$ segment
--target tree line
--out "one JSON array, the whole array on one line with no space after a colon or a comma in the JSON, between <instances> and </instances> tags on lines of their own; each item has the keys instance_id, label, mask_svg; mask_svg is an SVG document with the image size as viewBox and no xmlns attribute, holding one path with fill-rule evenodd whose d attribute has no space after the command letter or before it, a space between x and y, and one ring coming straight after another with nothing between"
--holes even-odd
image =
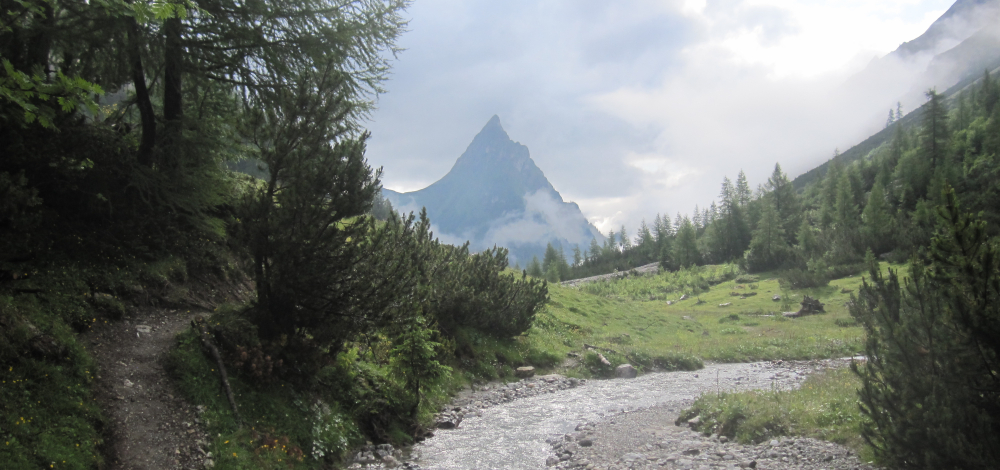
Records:
<instances>
[{"instance_id":1,"label":"tree line","mask_svg":"<svg viewBox=\"0 0 1000 470\"><path fill-rule=\"evenodd\" d=\"M644 220L632 239L623 225L618 232L610 231L603 245L594 240L581 253L576 245L568 277L560 276L562 280L628 269L655 261L669 271L694 265L736 262L749 272L783 270L803 286L815 284L835 275L861 271L866 250L884 260L905 261L930 242L936 222L934 208L942 204L942 189L946 183L952 184L962 206L983 216L994 236L1000 229L996 177L1000 120L996 115L1000 85L987 72L977 84L949 100L931 89L917 125L904 127L900 108L888 124L893 128L893 138L861 159L843 167L834 162L820 180L797 192L778 163L767 181L752 191L742 170L734 181L724 177L718 199L705 208L673 217L657 214L650 227Z\"/></svg>"}]
</instances>

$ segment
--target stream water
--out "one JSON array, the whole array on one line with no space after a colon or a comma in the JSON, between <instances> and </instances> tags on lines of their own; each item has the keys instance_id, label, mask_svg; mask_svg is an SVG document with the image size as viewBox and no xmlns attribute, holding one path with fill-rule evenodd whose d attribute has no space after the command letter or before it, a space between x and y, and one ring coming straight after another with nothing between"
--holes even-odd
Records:
<instances>
[{"instance_id":1,"label":"stream water","mask_svg":"<svg viewBox=\"0 0 1000 470\"><path fill-rule=\"evenodd\" d=\"M796 362L782 361L774 363L708 364L702 371L653 373L633 379L591 380L578 387L516 400L481 410L477 415L467 416L458 429L438 430L433 437L415 446L410 461L425 469L545 469L545 459L553 453L546 440L572 431L580 423L611 419L617 415L659 405L680 410L691 403L698 395L707 392L770 388L788 388L797 386L811 371L835 366L829 361Z\"/></svg>"}]
</instances>

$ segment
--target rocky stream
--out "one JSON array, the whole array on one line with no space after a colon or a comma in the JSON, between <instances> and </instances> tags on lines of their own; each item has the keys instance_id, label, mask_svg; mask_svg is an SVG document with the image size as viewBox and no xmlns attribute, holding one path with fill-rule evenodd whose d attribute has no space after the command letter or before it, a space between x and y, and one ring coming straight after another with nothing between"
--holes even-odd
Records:
<instances>
[{"instance_id":1,"label":"rocky stream","mask_svg":"<svg viewBox=\"0 0 1000 470\"><path fill-rule=\"evenodd\" d=\"M797 387L809 374L825 369L846 366L850 359L816 361L782 361L742 364L708 364L704 369L691 372L650 373L633 379L583 380L555 375L533 377L506 384L493 384L460 394L439 416L439 427L434 436L414 446L405 458L398 450L373 448L358 453L352 468L469 469L536 469L553 468L612 469L653 468L676 469L751 468L762 469L874 469L842 446L812 439L782 438L755 445L742 445L718 436L705 436L673 423L681 410L690 405L697 396L706 392Z\"/></svg>"}]
</instances>

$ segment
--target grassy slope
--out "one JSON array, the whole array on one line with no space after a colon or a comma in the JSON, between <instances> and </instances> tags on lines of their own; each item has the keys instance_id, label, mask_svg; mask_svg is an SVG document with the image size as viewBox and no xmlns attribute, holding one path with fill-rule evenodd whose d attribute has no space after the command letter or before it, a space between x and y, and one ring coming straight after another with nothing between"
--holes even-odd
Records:
<instances>
[{"instance_id":1,"label":"grassy slope","mask_svg":"<svg viewBox=\"0 0 1000 470\"><path fill-rule=\"evenodd\" d=\"M826 287L785 291L772 273L761 274L756 282L724 281L680 302L666 303L694 290L699 281L684 273L624 278L578 288L550 286L551 301L529 333L529 343L536 348L564 354L582 349L584 343L620 352L606 355L613 362L628 362L631 357L681 353L719 362L734 362L779 359L808 359L853 356L862 350L863 330L854 323L846 304L863 280L861 275L834 280ZM838 370L812 377L800 389L788 391L757 391L703 395L686 413L688 418L701 414L703 432L725 434L745 442L758 442L781 435L817 437L848 445L870 460L871 455L860 436L859 426L864 418L858 411L856 390L860 382L847 370ZM779 312L797 310L804 294L822 301L827 313L787 320ZM883 271L891 268L905 275L908 266L882 264ZM693 277L710 278L722 267L710 268ZM757 292L757 295L742 299L730 293ZM784 301L771 300L777 293Z\"/></svg>"},{"instance_id":2,"label":"grassy slope","mask_svg":"<svg viewBox=\"0 0 1000 470\"><path fill-rule=\"evenodd\" d=\"M684 290L677 290L665 295L657 292L671 291L676 287L668 275L634 277L606 282L606 286L588 289L550 286L551 302L538 317L528 336L533 347L562 354L583 349L584 343L626 354L641 352L651 355L674 353L688 354L712 361L735 362L778 359L808 359L851 356L861 351L862 329L854 324L846 306L851 294L842 290L856 290L861 281L860 275L831 281L827 287L789 291L783 290L776 279L766 273L755 284L726 281L686 300L668 305L665 300L648 300L649 296L678 299ZM779 312L797 310L803 295L821 299L828 313L789 320L782 317ZM757 295L742 299L732 293L757 292ZM791 301L772 301L775 293ZM605 295L595 295L584 290L603 292Z\"/></svg>"}]
</instances>

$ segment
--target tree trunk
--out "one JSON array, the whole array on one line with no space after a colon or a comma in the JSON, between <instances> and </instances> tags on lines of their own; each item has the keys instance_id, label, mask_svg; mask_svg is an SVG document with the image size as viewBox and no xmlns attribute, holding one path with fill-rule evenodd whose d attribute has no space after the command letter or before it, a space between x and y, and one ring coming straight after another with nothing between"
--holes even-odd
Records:
<instances>
[{"instance_id":1,"label":"tree trunk","mask_svg":"<svg viewBox=\"0 0 1000 470\"><path fill-rule=\"evenodd\" d=\"M167 20L164 25L165 41L164 57L165 61L164 78L164 100L163 104L165 125L164 148L169 155L164 155L167 166L175 167L180 159L181 148L180 144L182 128L181 124L182 114L182 75L183 47L181 42L182 24L180 18L174 17Z\"/></svg>"},{"instance_id":2,"label":"tree trunk","mask_svg":"<svg viewBox=\"0 0 1000 470\"><path fill-rule=\"evenodd\" d=\"M137 104L140 114L142 128L138 159L140 164L150 167L153 163L152 156L155 144L156 130L155 114L150 99L141 58L141 31L137 22L133 18L130 22L128 52L133 81L136 93Z\"/></svg>"},{"instance_id":3,"label":"tree trunk","mask_svg":"<svg viewBox=\"0 0 1000 470\"><path fill-rule=\"evenodd\" d=\"M26 70L33 72L35 67L41 67L41 68L47 80L51 73L49 57L53 40L52 33L55 26L56 20L52 4L44 1L43 10L44 17L41 21L39 26L29 40L26 60L27 64Z\"/></svg>"}]
</instances>

